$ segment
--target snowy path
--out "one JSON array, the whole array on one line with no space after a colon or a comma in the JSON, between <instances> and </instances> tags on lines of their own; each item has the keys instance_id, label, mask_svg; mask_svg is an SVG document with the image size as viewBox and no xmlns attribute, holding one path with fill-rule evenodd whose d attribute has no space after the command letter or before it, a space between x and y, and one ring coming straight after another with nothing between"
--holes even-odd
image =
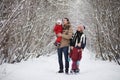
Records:
<instances>
[{"instance_id":1,"label":"snowy path","mask_svg":"<svg viewBox=\"0 0 120 80\"><path fill-rule=\"evenodd\" d=\"M80 65L81 73L76 75L67 75L63 73L61 74L56 73L58 70L57 56L56 54L49 57L46 56L38 58L39 59L34 59L26 61L16 64L7 64L3 65L6 66L6 73L5 77L2 77L1 80L120 80L120 66L116 65L115 63L111 63L103 61L91 59L90 58L89 54L86 54L90 52L86 50L85 50L84 54L83 52L83 57Z\"/></svg>"}]
</instances>

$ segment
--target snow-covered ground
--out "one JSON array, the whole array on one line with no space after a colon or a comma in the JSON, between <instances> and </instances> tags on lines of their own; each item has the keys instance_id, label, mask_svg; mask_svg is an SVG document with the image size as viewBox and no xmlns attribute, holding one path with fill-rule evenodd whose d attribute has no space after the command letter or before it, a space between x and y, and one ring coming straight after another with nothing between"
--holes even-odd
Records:
<instances>
[{"instance_id":1,"label":"snow-covered ground","mask_svg":"<svg viewBox=\"0 0 120 80\"><path fill-rule=\"evenodd\" d=\"M120 80L120 66L116 65L118 64L108 62L106 61L95 60L93 59L92 58L89 53L91 53L86 49L83 54L83 57L80 64L80 74L72 75L67 75L63 73L59 74L58 72L57 74L58 69L57 54L52 55L48 57L49 56L42 56L39 58L35 59L31 59L27 61L23 61L23 62L15 64L5 64L1 66L0 65L0 69L4 69L6 71L4 72L0 72L1 73L0 76L0 80Z\"/></svg>"}]
</instances>

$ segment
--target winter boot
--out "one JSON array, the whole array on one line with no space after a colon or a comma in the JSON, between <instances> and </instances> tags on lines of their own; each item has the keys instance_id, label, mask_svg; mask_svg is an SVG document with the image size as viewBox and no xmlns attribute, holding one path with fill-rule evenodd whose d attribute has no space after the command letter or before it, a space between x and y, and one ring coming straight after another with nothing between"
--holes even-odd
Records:
<instances>
[{"instance_id":1,"label":"winter boot","mask_svg":"<svg viewBox=\"0 0 120 80\"><path fill-rule=\"evenodd\" d=\"M63 73L63 70L59 70L58 73Z\"/></svg>"},{"instance_id":2,"label":"winter boot","mask_svg":"<svg viewBox=\"0 0 120 80\"><path fill-rule=\"evenodd\" d=\"M74 72L79 73L80 71L80 69L76 69L76 71Z\"/></svg>"},{"instance_id":3,"label":"winter boot","mask_svg":"<svg viewBox=\"0 0 120 80\"><path fill-rule=\"evenodd\" d=\"M71 70L70 73L73 74L75 73L75 70Z\"/></svg>"},{"instance_id":4,"label":"winter boot","mask_svg":"<svg viewBox=\"0 0 120 80\"><path fill-rule=\"evenodd\" d=\"M65 72L67 75L69 73L68 69L66 69Z\"/></svg>"}]
</instances>

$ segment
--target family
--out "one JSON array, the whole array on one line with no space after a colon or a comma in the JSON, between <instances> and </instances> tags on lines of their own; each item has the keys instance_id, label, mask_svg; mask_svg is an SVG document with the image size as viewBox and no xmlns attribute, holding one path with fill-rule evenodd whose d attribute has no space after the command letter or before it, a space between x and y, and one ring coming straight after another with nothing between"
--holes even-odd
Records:
<instances>
[{"instance_id":1,"label":"family","mask_svg":"<svg viewBox=\"0 0 120 80\"><path fill-rule=\"evenodd\" d=\"M57 21L54 27L54 31L56 35L56 40L54 44L57 48L58 57L59 69L58 73L64 73L64 71L67 75L69 72L69 57L72 61L72 70L71 68L70 73L79 73L80 69L79 68L79 63L82 57L82 52L86 45L86 37L84 33L83 32L85 28L85 26L81 25L83 24L78 25L76 31L74 35L72 27L68 18L64 18L63 20L57 20ZM64 55L65 66L63 66L63 61L62 57L63 59L62 55ZM70 53L69 51L70 48ZM65 67L65 72L64 70Z\"/></svg>"}]
</instances>

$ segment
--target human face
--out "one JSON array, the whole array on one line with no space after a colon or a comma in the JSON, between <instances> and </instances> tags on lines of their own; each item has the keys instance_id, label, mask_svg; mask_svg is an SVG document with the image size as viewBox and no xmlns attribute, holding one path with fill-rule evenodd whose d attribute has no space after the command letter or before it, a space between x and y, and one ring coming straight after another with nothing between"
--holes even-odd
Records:
<instances>
[{"instance_id":1,"label":"human face","mask_svg":"<svg viewBox=\"0 0 120 80\"><path fill-rule=\"evenodd\" d=\"M77 31L82 31L81 26L78 26L77 29Z\"/></svg>"},{"instance_id":2,"label":"human face","mask_svg":"<svg viewBox=\"0 0 120 80\"><path fill-rule=\"evenodd\" d=\"M64 25L67 24L68 24L68 23L67 19L63 19L63 23Z\"/></svg>"}]
</instances>

